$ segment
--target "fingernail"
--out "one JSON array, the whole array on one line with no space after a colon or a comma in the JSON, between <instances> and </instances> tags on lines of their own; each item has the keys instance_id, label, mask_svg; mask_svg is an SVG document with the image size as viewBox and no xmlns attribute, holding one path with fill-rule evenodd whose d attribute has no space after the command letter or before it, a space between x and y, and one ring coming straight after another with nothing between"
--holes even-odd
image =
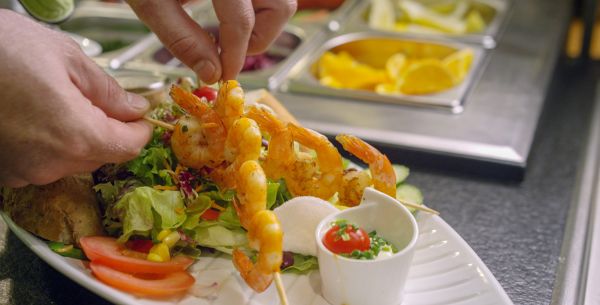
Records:
<instances>
[{"instance_id":1,"label":"fingernail","mask_svg":"<svg viewBox=\"0 0 600 305\"><path fill-rule=\"evenodd\" d=\"M131 93L127 92L128 101L132 108L141 112L144 112L150 109L150 103L144 98L136 94Z\"/></svg>"},{"instance_id":2,"label":"fingernail","mask_svg":"<svg viewBox=\"0 0 600 305\"><path fill-rule=\"evenodd\" d=\"M201 80L207 83L211 84L215 82L216 82L216 68L214 64L210 61L206 60L202 60L197 64L193 67L194 72L196 73Z\"/></svg>"}]
</instances>

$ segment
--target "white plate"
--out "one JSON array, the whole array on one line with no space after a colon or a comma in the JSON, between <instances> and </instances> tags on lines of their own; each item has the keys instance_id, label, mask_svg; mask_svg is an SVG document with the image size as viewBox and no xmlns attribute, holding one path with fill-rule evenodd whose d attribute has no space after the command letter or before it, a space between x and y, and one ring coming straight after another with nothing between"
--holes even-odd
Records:
<instances>
[{"instance_id":1,"label":"white plate","mask_svg":"<svg viewBox=\"0 0 600 305\"><path fill-rule=\"evenodd\" d=\"M446 304L474 305L513 304L503 289L482 261L461 237L440 217L420 213L417 219L420 234L406 289L404 305L423 305ZM36 254L54 268L68 277L102 297L114 303L137 305L210 304L215 305L245 304L258 305L279 303L274 284L262 294L253 293L238 275L227 256L200 259L190 269L197 281L191 292L182 297L163 300L152 300L137 297L112 288L96 280L84 266L81 261L60 256L52 252L44 242L14 224L4 213L0 212L10 229ZM291 305L329 305L320 295L320 277L317 271L306 275L282 274L283 281Z\"/></svg>"}]
</instances>

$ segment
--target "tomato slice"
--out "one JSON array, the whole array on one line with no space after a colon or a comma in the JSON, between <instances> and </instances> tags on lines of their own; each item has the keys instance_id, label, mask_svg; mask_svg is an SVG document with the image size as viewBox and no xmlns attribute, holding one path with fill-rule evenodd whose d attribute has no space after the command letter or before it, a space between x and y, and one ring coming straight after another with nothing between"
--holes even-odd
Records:
<instances>
[{"instance_id":1,"label":"tomato slice","mask_svg":"<svg viewBox=\"0 0 600 305\"><path fill-rule=\"evenodd\" d=\"M355 250L364 251L370 249L370 239L367 233L361 228L350 225L346 226L342 229L337 225L333 225L326 233L323 237L323 243L331 252L338 254L348 254ZM339 231L343 230L343 232Z\"/></svg>"},{"instance_id":2,"label":"tomato slice","mask_svg":"<svg viewBox=\"0 0 600 305\"><path fill-rule=\"evenodd\" d=\"M132 273L143 273L162 274L180 271L183 271L193 263L193 259L186 256L180 255L174 257L168 262L156 262L145 260L146 254L128 249L122 244L117 242L114 238L98 236L80 238L80 243L86 255L92 262L104 265L123 272Z\"/></svg>"},{"instance_id":3,"label":"tomato slice","mask_svg":"<svg viewBox=\"0 0 600 305\"><path fill-rule=\"evenodd\" d=\"M195 280L191 275L184 271L180 271L158 275L133 275L116 270L93 261L89 264L93 274L101 281L109 285L124 291L143 296L162 297L178 294L183 292L193 285Z\"/></svg>"},{"instance_id":4,"label":"tomato slice","mask_svg":"<svg viewBox=\"0 0 600 305\"><path fill-rule=\"evenodd\" d=\"M220 212L212 209L207 209L200 217L205 220L215 220L219 218Z\"/></svg>"}]
</instances>

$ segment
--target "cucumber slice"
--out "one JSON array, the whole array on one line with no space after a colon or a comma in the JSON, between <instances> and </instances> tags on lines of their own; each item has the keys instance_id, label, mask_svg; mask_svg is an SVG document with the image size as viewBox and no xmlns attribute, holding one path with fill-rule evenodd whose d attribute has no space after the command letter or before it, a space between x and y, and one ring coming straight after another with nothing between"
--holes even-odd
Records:
<instances>
[{"instance_id":1,"label":"cucumber slice","mask_svg":"<svg viewBox=\"0 0 600 305\"><path fill-rule=\"evenodd\" d=\"M421 205L423 204L423 196L420 190L416 187L412 185L408 184L402 184L397 187L396 197L398 200L405 201L416 204ZM407 207L413 214L417 211L415 209Z\"/></svg>"},{"instance_id":2,"label":"cucumber slice","mask_svg":"<svg viewBox=\"0 0 600 305\"><path fill-rule=\"evenodd\" d=\"M403 165L393 164L392 166L395 172L396 176L396 186L398 186L405 181L405 180L409 175L410 171L409 168Z\"/></svg>"},{"instance_id":3,"label":"cucumber slice","mask_svg":"<svg viewBox=\"0 0 600 305\"><path fill-rule=\"evenodd\" d=\"M59 23L67 19L74 11L74 0L19 0L20 3L31 16L40 21L48 23Z\"/></svg>"}]
</instances>

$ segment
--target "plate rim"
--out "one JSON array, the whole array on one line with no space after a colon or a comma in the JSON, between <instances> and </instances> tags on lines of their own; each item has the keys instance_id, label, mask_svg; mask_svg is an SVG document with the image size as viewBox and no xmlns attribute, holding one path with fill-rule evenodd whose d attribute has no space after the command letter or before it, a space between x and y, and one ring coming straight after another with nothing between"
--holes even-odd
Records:
<instances>
[{"instance_id":1,"label":"plate rim","mask_svg":"<svg viewBox=\"0 0 600 305\"><path fill-rule=\"evenodd\" d=\"M98 296L108 301L120 304L144 305L138 301L162 301L166 302L170 299L152 299L140 297L119 290L105 284L94 278L90 271L85 269L81 261L82 269L77 268L68 261L73 260L78 260L61 256L51 251L43 240L20 227L3 211L0 210L0 216L5 222L10 230L32 251L42 260L61 273L79 285L84 287ZM429 220L442 227L443 230L457 245L465 250L465 254L475 262L492 286L501 303L507 305L514 305L508 295L493 274L481 259L463 238L447 223L439 215L424 215L424 213L419 213L416 218L418 225L423 222Z\"/></svg>"}]
</instances>

